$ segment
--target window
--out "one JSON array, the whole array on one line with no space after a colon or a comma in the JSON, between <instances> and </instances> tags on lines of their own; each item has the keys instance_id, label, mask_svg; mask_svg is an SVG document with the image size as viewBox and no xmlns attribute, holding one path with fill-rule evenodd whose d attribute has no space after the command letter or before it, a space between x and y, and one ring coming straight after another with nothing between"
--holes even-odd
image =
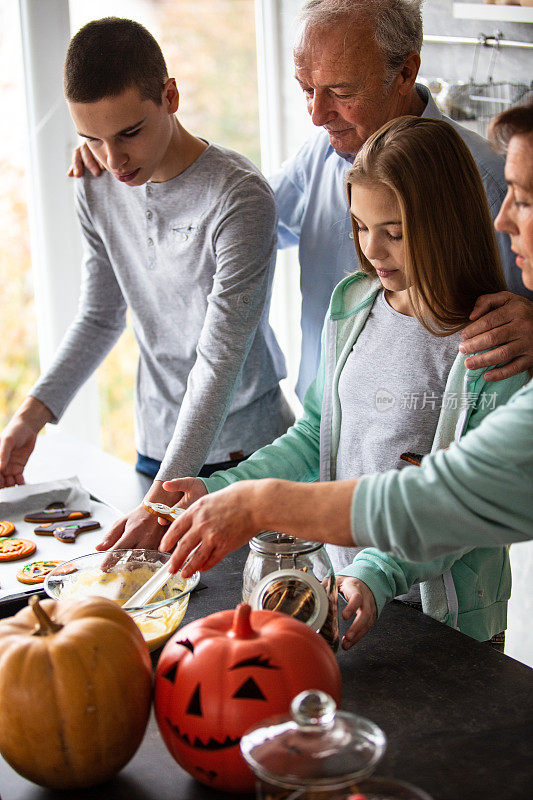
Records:
<instances>
[{"instance_id":1,"label":"window","mask_svg":"<svg viewBox=\"0 0 533 800\"><path fill-rule=\"evenodd\" d=\"M21 46L19 31L18 5L10 0L0 0L0 103L3 111L0 117L0 238L2 245L0 252L0 303L2 323L2 354L0 364L0 430L5 426L39 373L39 365L30 254L25 174L26 156L26 116Z\"/></svg>"}]
</instances>

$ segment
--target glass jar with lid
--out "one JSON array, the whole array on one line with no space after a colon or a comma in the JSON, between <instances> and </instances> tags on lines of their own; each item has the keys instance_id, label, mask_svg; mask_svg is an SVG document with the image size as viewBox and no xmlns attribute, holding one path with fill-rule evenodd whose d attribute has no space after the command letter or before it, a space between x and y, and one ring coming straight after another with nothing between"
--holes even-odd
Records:
<instances>
[{"instance_id":1,"label":"glass jar with lid","mask_svg":"<svg viewBox=\"0 0 533 800\"><path fill-rule=\"evenodd\" d=\"M382 730L372 722L360 716L337 710L334 700L327 693L312 690L299 693L292 702L290 715L274 717L263 721L244 735L241 740L241 752L258 779L257 788L257 800L346 800L352 793L360 791L359 779L371 773L383 756L386 746L386 739Z\"/></svg>"},{"instance_id":2,"label":"glass jar with lid","mask_svg":"<svg viewBox=\"0 0 533 800\"><path fill-rule=\"evenodd\" d=\"M335 651L339 644L338 603L338 590L332 565L324 546L318 542L302 540L282 532L262 532L250 541L250 551L244 568L242 598L256 609L273 610L289 614L309 625L323 636Z\"/></svg>"}]
</instances>

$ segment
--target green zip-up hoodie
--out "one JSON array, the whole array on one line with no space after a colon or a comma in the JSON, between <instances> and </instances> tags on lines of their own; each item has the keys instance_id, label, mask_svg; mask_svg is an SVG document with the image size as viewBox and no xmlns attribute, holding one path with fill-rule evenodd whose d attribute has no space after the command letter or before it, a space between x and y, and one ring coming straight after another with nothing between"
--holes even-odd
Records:
<instances>
[{"instance_id":1,"label":"green zip-up hoodie","mask_svg":"<svg viewBox=\"0 0 533 800\"><path fill-rule=\"evenodd\" d=\"M303 416L282 436L233 469L215 473L204 482L209 492L216 491L238 480L271 477L303 481L334 480L341 416L338 381L346 360L366 321L381 286L380 280L359 272L340 282L333 292L323 331L321 360L317 377L305 395ZM370 548L358 554L352 565L343 568L342 573L352 575L364 581L373 592L379 614L387 601L407 591L413 583L419 582L424 613L479 640L486 640L506 627L507 602L511 588L511 575L507 547L469 549L427 562L409 562ZM525 373L505 381L487 384L483 376L484 370L466 371L463 355L459 354L449 373L432 451L447 447L450 443L478 425L491 409L506 402L529 379ZM463 398L463 402L454 402L453 398Z\"/></svg>"}]
</instances>

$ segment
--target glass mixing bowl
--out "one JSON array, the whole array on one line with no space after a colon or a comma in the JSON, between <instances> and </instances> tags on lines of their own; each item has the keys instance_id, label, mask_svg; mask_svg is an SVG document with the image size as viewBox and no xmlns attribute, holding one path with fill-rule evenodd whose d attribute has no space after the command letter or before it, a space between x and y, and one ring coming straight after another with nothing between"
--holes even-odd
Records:
<instances>
[{"instance_id":1,"label":"glass mixing bowl","mask_svg":"<svg viewBox=\"0 0 533 800\"><path fill-rule=\"evenodd\" d=\"M97 552L73 559L55 568L45 577L44 588L50 597L57 600L93 596L103 596L122 605L162 566L170 559L170 554L152 550L134 549ZM151 601L143 606L126 609L141 631L150 651L159 648L179 626L187 609L190 593L198 584L200 576L198 572L186 580L178 573L172 575Z\"/></svg>"}]
</instances>

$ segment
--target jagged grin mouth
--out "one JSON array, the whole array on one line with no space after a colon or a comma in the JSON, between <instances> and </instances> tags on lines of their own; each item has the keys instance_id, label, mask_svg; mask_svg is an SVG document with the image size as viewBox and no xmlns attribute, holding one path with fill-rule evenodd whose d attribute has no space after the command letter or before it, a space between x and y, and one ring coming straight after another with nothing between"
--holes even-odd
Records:
<instances>
[{"instance_id":1,"label":"jagged grin mouth","mask_svg":"<svg viewBox=\"0 0 533 800\"><path fill-rule=\"evenodd\" d=\"M217 751L233 747L239 744L241 737L238 737L234 739L228 736L223 742L210 738L206 743L197 737L192 742L188 735L181 732L178 727L171 722L167 716L165 720L176 737L190 747L196 749L211 751Z\"/></svg>"}]
</instances>

